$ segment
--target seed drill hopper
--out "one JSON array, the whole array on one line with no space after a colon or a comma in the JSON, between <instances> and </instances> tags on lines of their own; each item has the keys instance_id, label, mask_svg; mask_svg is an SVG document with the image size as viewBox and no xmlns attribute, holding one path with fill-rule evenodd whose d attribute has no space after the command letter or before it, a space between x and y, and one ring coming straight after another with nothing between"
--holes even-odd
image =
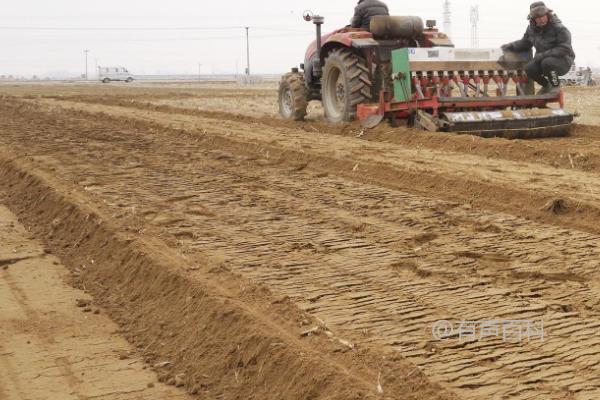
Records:
<instances>
[{"instance_id":1,"label":"seed drill hopper","mask_svg":"<svg viewBox=\"0 0 600 400\"><path fill-rule=\"evenodd\" d=\"M348 27L321 36L322 17L306 13L305 20L314 22L317 29L317 40L308 47L304 64L283 76L279 89L279 106L281 115L287 119L301 120L306 116L308 101L321 100L326 118L333 123L353 121L356 117L364 127L371 128L388 119L394 126L406 119L410 125L424 130L472 134L486 137L531 138L568 135L574 116L564 110L564 95L561 90L553 94L536 95L533 81L526 76L524 67L531 59L531 53L504 53L498 49L457 49L447 36L435 29L435 21L428 21L426 26L419 17L394 17L380 16L372 18L370 31Z\"/></svg>"}]
</instances>

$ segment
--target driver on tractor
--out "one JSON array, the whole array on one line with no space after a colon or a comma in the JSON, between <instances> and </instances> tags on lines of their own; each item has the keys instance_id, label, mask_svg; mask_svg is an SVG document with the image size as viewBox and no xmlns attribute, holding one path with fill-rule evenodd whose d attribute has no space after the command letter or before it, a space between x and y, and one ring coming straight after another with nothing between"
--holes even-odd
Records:
<instances>
[{"instance_id":1,"label":"driver on tractor","mask_svg":"<svg viewBox=\"0 0 600 400\"><path fill-rule=\"evenodd\" d=\"M351 26L354 28L361 28L366 30L370 30L370 22L372 17L381 15L385 16L389 16L389 10L387 5L381 1L377 0L359 0L358 4L355 9L355 13L353 19L352 17Z\"/></svg>"}]
</instances>

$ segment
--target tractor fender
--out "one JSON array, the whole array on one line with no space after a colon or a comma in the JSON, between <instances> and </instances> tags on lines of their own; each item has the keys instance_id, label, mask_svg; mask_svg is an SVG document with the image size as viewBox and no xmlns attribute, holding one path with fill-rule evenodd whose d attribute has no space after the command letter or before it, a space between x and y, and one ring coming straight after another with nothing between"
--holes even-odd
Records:
<instances>
[{"instance_id":1,"label":"tractor fender","mask_svg":"<svg viewBox=\"0 0 600 400\"><path fill-rule=\"evenodd\" d=\"M371 48L379 46L379 43L375 40L370 32L363 30L346 29L332 33L327 36L323 43L321 51L322 60L333 50L341 47L358 49L359 53L361 49Z\"/></svg>"},{"instance_id":2,"label":"tractor fender","mask_svg":"<svg viewBox=\"0 0 600 400\"><path fill-rule=\"evenodd\" d=\"M379 43L373 39L373 35L368 31L350 28L346 28L324 35L322 39L322 46L320 55L321 63L325 60L330 52L339 48L350 48L355 49L358 53L362 53L365 49L377 47ZM315 76L313 72L314 68L314 64L317 60L317 46L315 40L307 50L305 57L305 75L307 83L311 84L314 80L320 78Z\"/></svg>"}]
</instances>

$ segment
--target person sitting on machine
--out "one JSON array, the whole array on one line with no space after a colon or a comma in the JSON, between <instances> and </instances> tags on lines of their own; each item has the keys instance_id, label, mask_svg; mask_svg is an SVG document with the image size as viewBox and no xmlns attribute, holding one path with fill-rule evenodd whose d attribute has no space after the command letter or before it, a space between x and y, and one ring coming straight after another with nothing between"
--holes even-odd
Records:
<instances>
[{"instance_id":1,"label":"person sitting on machine","mask_svg":"<svg viewBox=\"0 0 600 400\"><path fill-rule=\"evenodd\" d=\"M575 60L575 55L571 42L571 34L554 12L540 0L531 4L529 17L530 23L522 39L502 46L503 51L522 52L528 51L535 47L536 53L534 58L525 68L527 75L542 86L542 90L537 94L556 94L560 89L560 77L568 73Z\"/></svg>"},{"instance_id":2,"label":"person sitting on machine","mask_svg":"<svg viewBox=\"0 0 600 400\"><path fill-rule=\"evenodd\" d=\"M382 15L389 16L389 10L387 5L381 1L377 0L359 0L358 4L355 9L355 13L352 19L351 23L351 27L356 28L361 28L366 30L370 30L370 22L372 17Z\"/></svg>"}]
</instances>

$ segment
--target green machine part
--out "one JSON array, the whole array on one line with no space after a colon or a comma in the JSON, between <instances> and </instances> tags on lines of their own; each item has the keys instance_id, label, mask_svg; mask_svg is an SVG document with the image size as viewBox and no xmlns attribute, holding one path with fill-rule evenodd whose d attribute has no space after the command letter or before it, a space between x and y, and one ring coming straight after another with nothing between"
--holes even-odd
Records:
<instances>
[{"instance_id":1,"label":"green machine part","mask_svg":"<svg viewBox=\"0 0 600 400\"><path fill-rule=\"evenodd\" d=\"M394 82L394 97L396 102L405 102L410 100L412 96L412 89L409 55L409 48L400 48L392 51L392 63Z\"/></svg>"},{"instance_id":2,"label":"green machine part","mask_svg":"<svg viewBox=\"0 0 600 400\"><path fill-rule=\"evenodd\" d=\"M394 97L396 102L405 102L411 100L412 96L412 87L410 63L409 59L410 49L408 48L400 48L392 51L392 64L394 84ZM515 54L512 56L517 58L514 61L521 63L521 69L531 59L531 55L526 53ZM525 95L535 95L535 90L534 81L530 79L524 87Z\"/></svg>"}]
</instances>

